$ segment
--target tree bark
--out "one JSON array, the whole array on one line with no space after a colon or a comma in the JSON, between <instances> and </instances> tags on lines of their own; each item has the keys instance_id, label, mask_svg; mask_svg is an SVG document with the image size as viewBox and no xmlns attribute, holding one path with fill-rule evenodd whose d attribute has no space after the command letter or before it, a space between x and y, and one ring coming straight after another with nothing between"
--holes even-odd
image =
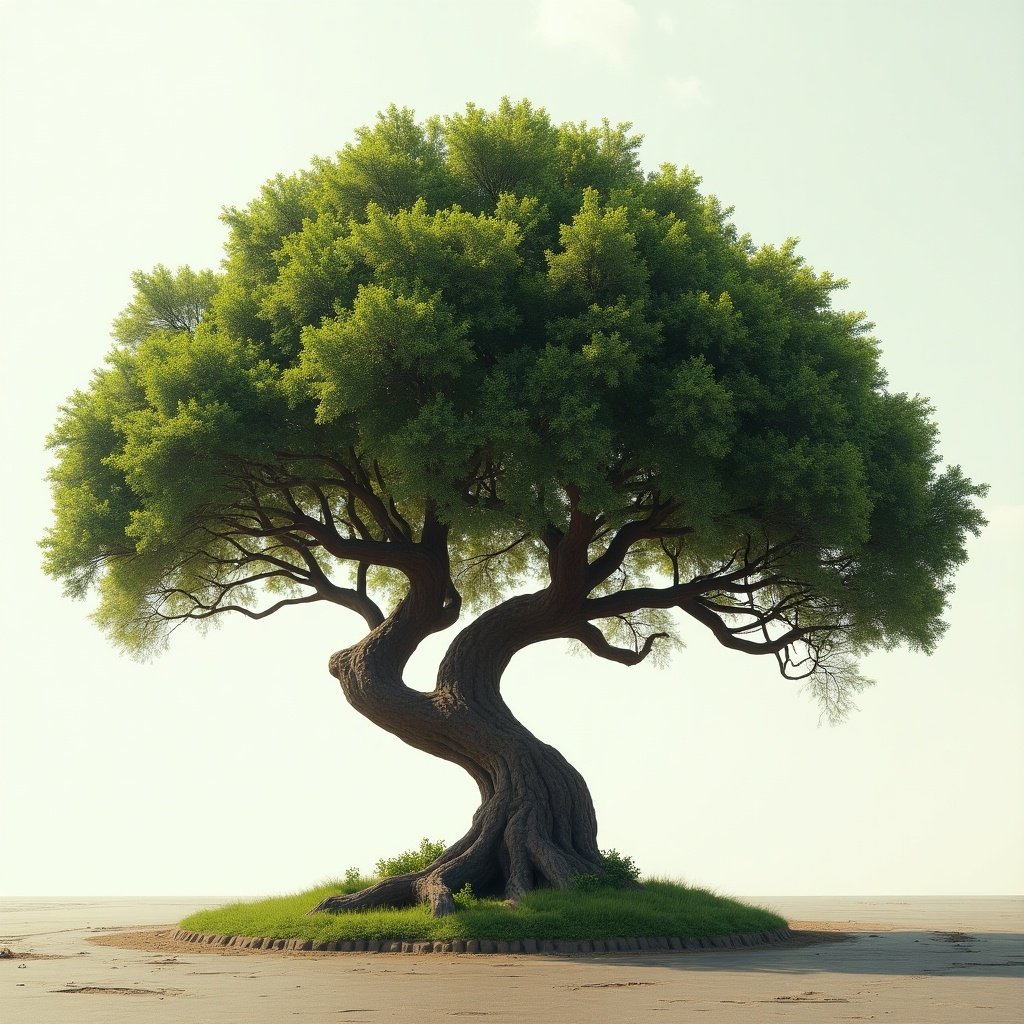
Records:
<instances>
[{"instance_id":1,"label":"tree bark","mask_svg":"<svg viewBox=\"0 0 1024 1024\"><path fill-rule=\"evenodd\" d=\"M422 636L436 628L429 611L409 597L395 613L357 645L334 654L330 666L350 704L363 715L412 746L463 767L477 783L482 800L468 832L427 869L389 878L357 894L331 896L312 912L429 903L435 915L453 911L452 893L469 883L477 896L501 894L512 900L537 887L568 888L574 874L600 872L596 817L586 782L558 751L533 736L514 716L500 695L500 677L514 653L527 645L559 634L549 593L515 597L480 616L456 637L440 665L435 691L427 694L411 689L402 680L403 667Z\"/></svg>"}]
</instances>

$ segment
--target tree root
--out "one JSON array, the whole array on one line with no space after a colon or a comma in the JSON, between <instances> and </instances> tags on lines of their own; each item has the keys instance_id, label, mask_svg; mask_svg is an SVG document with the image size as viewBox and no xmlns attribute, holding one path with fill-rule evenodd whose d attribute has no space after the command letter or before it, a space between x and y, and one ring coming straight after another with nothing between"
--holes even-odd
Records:
<instances>
[{"instance_id":1,"label":"tree root","mask_svg":"<svg viewBox=\"0 0 1024 1024\"><path fill-rule=\"evenodd\" d=\"M336 913L386 907L397 908L427 903L434 917L454 913L456 906L453 894L469 884L477 895L500 894L514 902L537 887L568 889L575 874L600 873L600 863L574 850L564 848L538 827L534 815L527 812L509 815L507 801L491 798L477 812L470 832L424 869L386 878L356 893L330 895L309 912Z\"/></svg>"}]
</instances>

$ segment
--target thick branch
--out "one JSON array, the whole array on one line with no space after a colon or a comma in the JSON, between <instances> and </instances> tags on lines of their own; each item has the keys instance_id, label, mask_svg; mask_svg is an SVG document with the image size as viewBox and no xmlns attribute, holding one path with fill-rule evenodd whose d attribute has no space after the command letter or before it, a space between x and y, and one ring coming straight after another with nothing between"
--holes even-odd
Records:
<instances>
[{"instance_id":1,"label":"thick branch","mask_svg":"<svg viewBox=\"0 0 1024 1024\"><path fill-rule=\"evenodd\" d=\"M681 607L682 603L701 595L708 589L706 582L700 579L664 588L648 587L640 587L620 590L614 593L586 600L583 609L583 618L587 620L601 619L630 614L647 609L667 609L675 607Z\"/></svg>"},{"instance_id":2,"label":"thick branch","mask_svg":"<svg viewBox=\"0 0 1024 1024\"><path fill-rule=\"evenodd\" d=\"M273 513L286 522L277 526L267 518L266 525L248 526L243 519L226 513L218 517L227 529L221 536L226 537L234 535L256 539L282 539L304 534L321 544L328 553L341 560L360 562L394 568L408 575L422 565L427 556L415 541L376 541L343 537L325 524L305 513L296 514L280 509L264 509L260 511Z\"/></svg>"},{"instance_id":3,"label":"thick branch","mask_svg":"<svg viewBox=\"0 0 1024 1024\"><path fill-rule=\"evenodd\" d=\"M569 523L564 532L551 523L544 532L541 539L548 549L548 567L552 590L558 591L559 599L565 603L574 603L582 599L593 586L587 578L588 550L599 524L597 517L583 511L580 506L581 497L578 488L567 484L564 489L569 509Z\"/></svg>"},{"instance_id":4,"label":"thick branch","mask_svg":"<svg viewBox=\"0 0 1024 1024\"><path fill-rule=\"evenodd\" d=\"M634 544L646 539L657 539L683 536L693 532L690 528L682 527L678 528L662 529L661 525L677 508L668 502L654 505L646 518L627 522L616 533L603 553L590 564L587 571L591 589L609 578L623 563Z\"/></svg>"},{"instance_id":5,"label":"thick branch","mask_svg":"<svg viewBox=\"0 0 1024 1024\"><path fill-rule=\"evenodd\" d=\"M309 487L329 513L329 503L322 488L333 487L359 502L371 515L383 538L390 541L412 540L412 530L389 497L386 502L377 492L357 453L352 449L349 454L351 465L334 456L321 454L314 455L283 452L277 453L283 463L274 465L246 463L243 470L244 478L271 489L285 489L297 486ZM282 466L290 462L306 462L321 463L337 473L337 477L288 473ZM382 494L388 493L378 468L375 480ZM329 514L324 516L325 523L331 523Z\"/></svg>"}]
</instances>

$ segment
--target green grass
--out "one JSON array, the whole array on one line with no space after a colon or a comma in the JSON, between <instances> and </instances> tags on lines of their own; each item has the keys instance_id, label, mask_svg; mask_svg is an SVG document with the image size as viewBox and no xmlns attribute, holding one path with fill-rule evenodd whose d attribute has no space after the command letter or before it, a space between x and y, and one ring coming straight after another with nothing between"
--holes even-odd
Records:
<instances>
[{"instance_id":1,"label":"green grass","mask_svg":"<svg viewBox=\"0 0 1024 1024\"><path fill-rule=\"evenodd\" d=\"M411 941L469 939L521 940L532 939L590 940L618 937L661 937L700 938L718 935L772 931L786 926L785 920L772 912L668 880L647 880L637 889L599 889L593 892L538 890L528 895L514 909L497 900L480 899L443 918L433 918L425 907L308 915L308 911L326 896L343 891L356 891L369 880L332 882L306 892L197 912L184 919L180 926L187 931L321 941L359 939Z\"/></svg>"}]
</instances>

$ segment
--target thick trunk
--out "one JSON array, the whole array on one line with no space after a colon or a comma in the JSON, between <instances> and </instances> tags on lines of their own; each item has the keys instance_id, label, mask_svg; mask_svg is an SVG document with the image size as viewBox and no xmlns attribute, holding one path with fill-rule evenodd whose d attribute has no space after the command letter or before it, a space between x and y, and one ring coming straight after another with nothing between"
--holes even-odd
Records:
<instances>
[{"instance_id":1,"label":"thick trunk","mask_svg":"<svg viewBox=\"0 0 1024 1024\"><path fill-rule=\"evenodd\" d=\"M415 643L411 609L400 610L358 645L334 655L330 665L352 707L412 746L462 766L477 781L482 801L468 833L425 870L389 878L357 894L330 897L314 909L334 912L378 906L400 906L427 901L438 915L454 909L451 894L469 883L476 894L503 894L511 900L536 887L568 888L574 874L600 871L596 817L585 781L558 751L535 738L513 715L500 696L499 683L502 672L517 649L544 636L544 609L534 597L514 599L480 617L456 638L440 667L436 690L427 694L407 688L400 675Z\"/></svg>"}]
</instances>

